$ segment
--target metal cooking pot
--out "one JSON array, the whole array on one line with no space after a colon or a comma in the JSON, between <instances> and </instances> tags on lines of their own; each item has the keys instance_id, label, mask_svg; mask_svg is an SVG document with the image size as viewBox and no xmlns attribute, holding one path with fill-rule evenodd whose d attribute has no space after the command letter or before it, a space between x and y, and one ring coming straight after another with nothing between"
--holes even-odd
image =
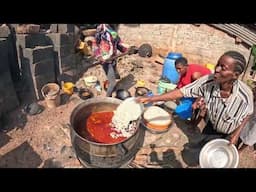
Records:
<instances>
[{"instance_id":1,"label":"metal cooking pot","mask_svg":"<svg viewBox=\"0 0 256 192\"><path fill-rule=\"evenodd\" d=\"M150 90L151 89L149 89L145 87L136 87L135 90L135 97L140 96L146 96Z\"/></svg>"},{"instance_id":2,"label":"metal cooking pot","mask_svg":"<svg viewBox=\"0 0 256 192\"><path fill-rule=\"evenodd\" d=\"M125 100L127 98L131 97L131 93L127 90L123 89L120 89L116 91L116 98L120 99L121 100Z\"/></svg>"},{"instance_id":3,"label":"metal cooking pot","mask_svg":"<svg viewBox=\"0 0 256 192\"><path fill-rule=\"evenodd\" d=\"M93 93L88 89L81 89L77 92L79 92L79 97L84 100L91 98L93 95Z\"/></svg>"},{"instance_id":4,"label":"metal cooking pot","mask_svg":"<svg viewBox=\"0 0 256 192\"><path fill-rule=\"evenodd\" d=\"M88 99L84 102L78 105L72 112L70 120L71 126L71 142L75 152L78 159L84 167L107 168L116 168L128 165L143 144L144 138L144 129L139 128L140 122L140 118L136 122L136 130L133 135L118 143L111 144L107 144L94 142L83 137L81 133L81 126L86 126L86 121L89 115L94 112L114 111L117 107L122 101L116 98L108 97L97 97Z\"/></svg>"}]
</instances>

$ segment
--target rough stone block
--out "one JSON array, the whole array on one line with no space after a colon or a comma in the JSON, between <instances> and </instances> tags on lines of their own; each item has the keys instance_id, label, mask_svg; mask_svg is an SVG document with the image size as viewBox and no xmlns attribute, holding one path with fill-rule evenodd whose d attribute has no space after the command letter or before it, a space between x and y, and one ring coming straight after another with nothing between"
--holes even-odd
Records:
<instances>
[{"instance_id":1,"label":"rough stone block","mask_svg":"<svg viewBox=\"0 0 256 192\"><path fill-rule=\"evenodd\" d=\"M8 62L5 66L10 70L13 81L18 81L20 78L21 73L20 72L20 67L18 61L17 51L16 46L16 40L14 35L12 33L7 39L6 43L5 50L1 50L0 53L1 51L0 55L4 53L7 58L8 56ZM7 59L1 58L0 62L5 62L6 60ZM1 65L0 67L1 68ZM1 72L1 69L0 70Z\"/></svg>"},{"instance_id":2,"label":"rough stone block","mask_svg":"<svg viewBox=\"0 0 256 192\"><path fill-rule=\"evenodd\" d=\"M0 37L3 38L7 38L10 34L11 33L8 26L1 26L0 29Z\"/></svg>"},{"instance_id":3,"label":"rough stone block","mask_svg":"<svg viewBox=\"0 0 256 192\"><path fill-rule=\"evenodd\" d=\"M9 112L13 110L17 107L19 106L19 102L17 98L16 93L15 95L9 94L4 100L5 105L3 107L3 111L5 112Z\"/></svg>"},{"instance_id":4,"label":"rough stone block","mask_svg":"<svg viewBox=\"0 0 256 192\"><path fill-rule=\"evenodd\" d=\"M20 59L21 63L22 76L31 76L31 66L30 65L31 61L27 58L24 57Z\"/></svg>"},{"instance_id":5,"label":"rough stone block","mask_svg":"<svg viewBox=\"0 0 256 192\"><path fill-rule=\"evenodd\" d=\"M8 46L7 41L0 41L0 73L4 71L9 71L9 65L8 61L9 63L8 56Z\"/></svg>"},{"instance_id":6,"label":"rough stone block","mask_svg":"<svg viewBox=\"0 0 256 192\"><path fill-rule=\"evenodd\" d=\"M22 25L18 25L16 28L16 33L19 34L32 33L30 34L39 33L40 29L40 25L32 24L20 24Z\"/></svg>"},{"instance_id":7,"label":"rough stone block","mask_svg":"<svg viewBox=\"0 0 256 192\"><path fill-rule=\"evenodd\" d=\"M17 34L17 46L23 48L35 48L37 46L45 46L52 45L52 41L50 39L47 35L38 33L39 34Z\"/></svg>"},{"instance_id":8,"label":"rough stone block","mask_svg":"<svg viewBox=\"0 0 256 192\"><path fill-rule=\"evenodd\" d=\"M68 44L66 45L60 46L56 46L54 47L54 51L57 51L58 52L60 57L65 57L71 55L69 54L74 54L74 52L73 45Z\"/></svg>"},{"instance_id":9,"label":"rough stone block","mask_svg":"<svg viewBox=\"0 0 256 192\"><path fill-rule=\"evenodd\" d=\"M74 33L75 27L75 25L73 24L58 24L58 33L63 33L61 34L70 33Z\"/></svg>"},{"instance_id":10,"label":"rough stone block","mask_svg":"<svg viewBox=\"0 0 256 192\"><path fill-rule=\"evenodd\" d=\"M66 57L59 57L59 64L62 70L67 67L71 67L71 68L75 67L75 62L76 62L75 58L76 59L74 54L73 54L71 55L70 55Z\"/></svg>"},{"instance_id":11,"label":"rough stone block","mask_svg":"<svg viewBox=\"0 0 256 192\"><path fill-rule=\"evenodd\" d=\"M50 59L43 60L37 63L35 63L31 65L32 73L33 74L36 76L45 74L51 71L55 72L55 66L54 59L52 58L48 58Z\"/></svg>"},{"instance_id":12,"label":"rough stone block","mask_svg":"<svg viewBox=\"0 0 256 192\"><path fill-rule=\"evenodd\" d=\"M74 45L74 35L72 34L68 34L54 33L50 33L45 36L49 37L49 39L47 40L51 41L49 42L55 46L70 45Z\"/></svg>"},{"instance_id":13,"label":"rough stone block","mask_svg":"<svg viewBox=\"0 0 256 192\"><path fill-rule=\"evenodd\" d=\"M0 73L0 92L5 91L6 87L7 84L11 84L13 83L12 80L11 76L9 71L4 72Z\"/></svg>"},{"instance_id":14,"label":"rough stone block","mask_svg":"<svg viewBox=\"0 0 256 192\"><path fill-rule=\"evenodd\" d=\"M3 111L4 98L3 95L0 95L0 118L1 120L1 115Z\"/></svg>"},{"instance_id":15,"label":"rough stone block","mask_svg":"<svg viewBox=\"0 0 256 192\"><path fill-rule=\"evenodd\" d=\"M53 33L57 33L58 31L58 24L51 24L50 28L50 32Z\"/></svg>"},{"instance_id":16,"label":"rough stone block","mask_svg":"<svg viewBox=\"0 0 256 192\"><path fill-rule=\"evenodd\" d=\"M1 91L2 97L3 95L3 99L4 105L2 107L3 112L8 112L14 109L18 106L19 106L19 101L18 99L15 91L14 88L12 81L8 83L7 82L4 84L5 86L3 91Z\"/></svg>"},{"instance_id":17,"label":"rough stone block","mask_svg":"<svg viewBox=\"0 0 256 192\"><path fill-rule=\"evenodd\" d=\"M27 48L23 49L23 56L21 59L21 64L23 73L23 77L24 81L28 87L31 92L31 98L32 96L34 100L42 99L41 94L40 92L43 85L49 82L54 82L55 80L55 64L53 47L51 44L50 46L30 48Z\"/></svg>"},{"instance_id":18,"label":"rough stone block","mask_svg":"<svg viewBox=\"0 0 256 192\"><path fill-rule=\"evenodd\" d=\"M32 74L36 76L44 74L49 72L52 71L54 72L55 70L55 64L53 58L48 59L44 60L43 60L37 63L33 63L30 67L31 67L31 70Z\"/></svg>"},{"instance_id":19,"label":"rough stone block","mask_svg":"<svg viewBox=\"0 0 256 192\"><path fill-rule=\"evenodd\" d=\"M72 82L73 81L77 78L78 72L77 70L73 68L70 68L64 71L63 69L63 74L64 74L71 77L72 78Z\"/></svg>"},{"instance_id":20,"label":"rough stone block","mask_svg":"<svg viewBox=\"0 0 256 192\"><path fill-rule=\"evenodd\" d=\"M62 73L69 70L73 69L73 67L71 66L62 66L62 70L61 68L62 72Z\"/></svg>"},{"instance_id":21,"label":"rough stone block","mask_svg":"<svg viewBox=\"0 0 256 192\"><path fill-rule=\"evenodd\" d=\"M36 47L32 49L33 48L25 48L23 51L23 57L27 58L29 60L30 64L35 63L37 63L43 60L53 58L53 46L51 45L47 46L41 47Z\"/></svg>"}]
</instances>

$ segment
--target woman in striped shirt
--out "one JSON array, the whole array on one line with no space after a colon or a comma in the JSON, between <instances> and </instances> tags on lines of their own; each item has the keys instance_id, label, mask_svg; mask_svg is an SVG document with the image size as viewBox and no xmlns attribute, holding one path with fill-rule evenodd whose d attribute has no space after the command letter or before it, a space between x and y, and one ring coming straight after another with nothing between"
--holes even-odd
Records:
<instances>
[{"instance_id":1,"label":"woman in striped shirt","mask_svg":"<svg viewBox=\"0 0 256 192\"><path fill-rule=\"evenodd\" d=\"M183 87L164 94L151 97L143 97L137 98L138 102L146 103L149 102L173 100L185 97L194 97L196 98L201 97L200 108L203 110L207 110L206 117L209 121L203 131L203 134L212 135L216 135L219 137L228 137L231 143L236 144L240 135L243 125L247 120L249 115L253 114L253 95L251 89L244 83L238 79L244 70L246 65L246 61L243 55L236 51L227 51L220 57L216 66L214 74L204 76L193 82Z\"/></svg>"}]
</instances>

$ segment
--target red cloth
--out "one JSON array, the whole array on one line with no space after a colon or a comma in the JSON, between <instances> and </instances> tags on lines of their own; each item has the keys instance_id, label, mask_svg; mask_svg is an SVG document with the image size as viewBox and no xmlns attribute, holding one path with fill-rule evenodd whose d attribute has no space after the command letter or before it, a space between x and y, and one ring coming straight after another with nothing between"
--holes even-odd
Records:
<instances>
[{"instance_id":1,"label":"red cloth","mask_svg":"<svg viewBox=\"0 0 256 192\"><path fill-rule=\"evenodd\" d=\"M180 77L177 87L178 88L184 87L186 85L191 83L192 81L192 76L195 72L199 72L203 75L202 76L206 75L211 74L211 71L207 68L201 65L195 64L189 64L189 66L188 66L186 74L184 76Z\"/></svg>"}]
</instances>

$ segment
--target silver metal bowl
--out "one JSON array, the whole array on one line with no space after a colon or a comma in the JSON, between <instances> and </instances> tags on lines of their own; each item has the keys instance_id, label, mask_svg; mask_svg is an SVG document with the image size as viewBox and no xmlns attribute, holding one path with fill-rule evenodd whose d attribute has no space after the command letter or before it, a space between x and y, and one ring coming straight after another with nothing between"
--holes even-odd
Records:
<instances>
[{"instance_id":1,"label":"silver metal bowl","mask_svg":"<svg viewBox=\"0 0 256 192\"><path fill-rule=\"evenodd\" d=\"M171 110L174 111L176 109L177 105L174 101L168 101L164 103L164 107L166 107L166 108Z\"/></svg>"},{"instance_id":2,"label":"silver metal bowl","mask_svg":"<svg viewBox=\"0 0 256 192\"><path fill-rule=\"evenodd\" d=\"M214 139L205 144L201 151L200 152L199 159L199 163L201 168L237 168L239 161L239 155L237 149L234 145L230 145L228 140L224 139Z\"/></svg>"}]
</instances>

